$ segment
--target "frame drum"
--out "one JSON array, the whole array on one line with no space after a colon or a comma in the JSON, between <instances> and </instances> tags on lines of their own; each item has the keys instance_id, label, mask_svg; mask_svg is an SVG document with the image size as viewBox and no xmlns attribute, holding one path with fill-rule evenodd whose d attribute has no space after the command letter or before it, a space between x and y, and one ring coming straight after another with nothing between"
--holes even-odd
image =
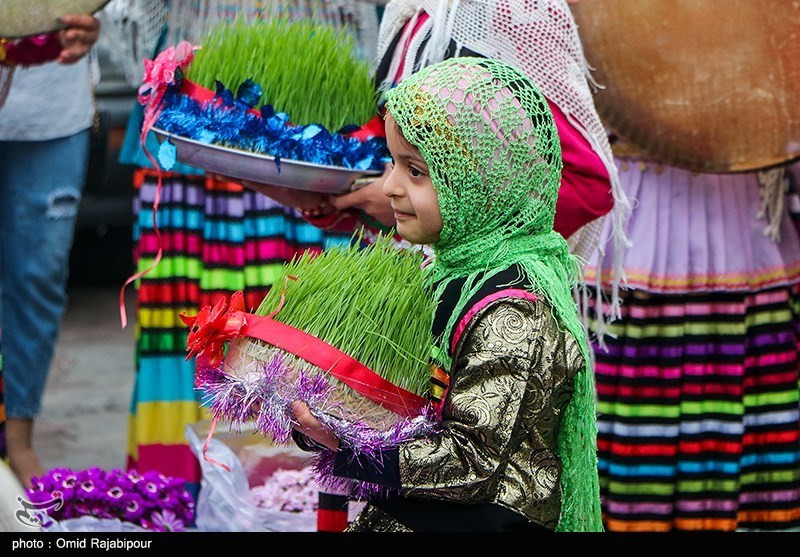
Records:
<instances>
[{"instance_id":1,"label":"frame drum","mask_svg":"<svg viewBox=\"0 0 800 557\"><path fill-rule=\"evenodd\" d=\"M800 159L800 2L767 0L582 0L572 7L588 63L596 70L591 74L601 89L595 95L596 108L608 130L641 155L666 164L700 172L724 173L762 169Z\"/></svg>"},{"instance_id":2,"label":"frame drum","mask_svg":"<svg viewBox=\"0 0 800 557\"><path fill-rule=\"evenodd\" d=\"M103 7L110 0L0 0L0 37L10 39L47 33L64 28L59 18L68 14L83 14L94 13Z\"/></svg>"}]
</instances>

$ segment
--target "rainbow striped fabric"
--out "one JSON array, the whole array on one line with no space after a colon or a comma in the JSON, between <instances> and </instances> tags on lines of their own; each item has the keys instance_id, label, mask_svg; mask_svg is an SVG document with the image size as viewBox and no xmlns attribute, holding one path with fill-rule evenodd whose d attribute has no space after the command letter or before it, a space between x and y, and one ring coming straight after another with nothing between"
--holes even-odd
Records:
<instances>
[{"instance_id":1,"label":"rainbow striped fabric","mask_svg":"<svg viewBox=\"0 0 800 557\"><path fill-rule=\"evenodd\" d=\"M624 295L621 320L612 324L606 351L595 346L598 405L598 445L600 478L606 528L611 531L782 529L800 526L800 411L798 346L800 342L800 288L791 285L753 293L723 293L655 296L636 293Z\"/></svg>"}]
</instances>

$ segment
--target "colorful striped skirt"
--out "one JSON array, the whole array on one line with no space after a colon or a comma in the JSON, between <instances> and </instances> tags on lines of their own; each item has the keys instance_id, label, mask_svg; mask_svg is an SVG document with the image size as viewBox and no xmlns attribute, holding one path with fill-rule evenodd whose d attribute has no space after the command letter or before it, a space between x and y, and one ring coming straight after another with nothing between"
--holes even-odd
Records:
<instances>
[{"instance_id":1,"label":"colorful striped skirt","mask_svg":"<svg viewBox=\"0 0 800 557\"><path fill-rule=\"evenodd\" d=\"M256 308L274 282L282 265L303 251L317 252L331 245L350 243L350 234L328 234L304 221L297 212L277 204L267 197L231 184L200 177L165 174L156 219L160 242L153 221L153 207L158 181L154 171L139 169L134 180L139 194L135 201L134 254L137 272L149 271L136 282L136 375L130 411L128 442L128 467L142 471L157 470L165 475L186 479L195 496L199 490L200 467L185 437L185 427L209 417L202 406L202 395L194 386L194 361L186 361L186 343L188 330L178 316L183 312L193 316L202 306L214 304L220 296L229 296L235 290L244 290L247 310ZM153 267L159 245L163 250L162 259Z\"/></svg>"},{"instance_id":2,"label":"colorful striped skirt","mask_svg":"<svg viewBox=\"0 0 800 557\"><path fill-rule=\"evenodd\" d=\"M632 272L632 286L622 293L621 318L610 324L604 347L593 343L598 401L598 459L604 520L607 531L746 530L787 530L800 527L800 288L798 236L787 213L781 226L781 241L777 243L763 235L764 222L756 217L759 207L758 184L753 175L705 177L669 168L660 174L652 167L619 166L624 189L638 201L629 228L633 245L624 263ZM590 295L590 317L595 315L595 298ZM589 273L594 282L596 269L592 262Z\"/></svg>"},{"instance_id":3,"label":"colorful striped skirt","mask_svg":"<svg viewBox=\"0 0 800 557\"><path fill-rule=\"evenodd\" d=\"M800 526L800 423L798 387L798 349L800 345L800 289L796 286L775 288L755 293L725 293L653 296L642 292L624 293L621 319L611 324L605 350L594 345L598 402L598 461L605 523L608 531L783 529Z\"/></svg>"}]
</instances>

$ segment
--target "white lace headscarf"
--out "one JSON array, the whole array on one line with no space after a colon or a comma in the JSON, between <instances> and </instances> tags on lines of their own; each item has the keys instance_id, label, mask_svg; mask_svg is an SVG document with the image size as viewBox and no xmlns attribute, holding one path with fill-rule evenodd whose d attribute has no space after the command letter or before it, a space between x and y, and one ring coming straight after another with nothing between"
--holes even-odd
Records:
<instances>
[{"instance_id":1,"label":"white lace headscarf","mask_svg":"<svg viewBox=\"0 0 800 557\"><path fill-rule=\"evenodd\" d=\"M399 66L403 61L401 79L420 68L442 60L451 41L455 42L457 56L462 47L486 57L499 59L520 69L533 79L546 98L557 105L575 128L581 132L604 163L610 178L614 205L610 214L595 220L575 232L568 240L572 252L587 261L596 248L602 258L606 247L598 245L605 218L612 218L614 271L610 303L605 314L613 319L619 316L619 283L624 280L621 253L629 244L625 228L632 207L621 187L607 133L595 108L592 89L595 84L586 61L575 21L565 0L391 0L386 6L379 31L377 60L382 60L393 39L406 23L423 10L430 16L410 44L405 60L394 59L386 79L393 79ZM605 321L603 312L599 311L596 332L602 343ZM597 284L598 306L601 299L601 280ZM420 46L429 38L423 51L419 52Z\"/></svg>"}]
</instances>

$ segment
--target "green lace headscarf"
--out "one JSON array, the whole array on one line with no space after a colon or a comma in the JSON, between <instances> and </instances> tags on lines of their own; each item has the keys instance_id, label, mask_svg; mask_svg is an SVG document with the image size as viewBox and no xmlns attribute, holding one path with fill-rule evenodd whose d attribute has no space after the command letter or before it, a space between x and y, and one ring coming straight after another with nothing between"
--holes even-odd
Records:
<instances>
[{"instance_id":1,"label":"green lace headscarf","mask_svg":"<svg viewBox=\"0 0 800 557\"><path fill-rule=\"evenodd\" d=\"M574 377L574 393L560 424L558 443L563 466L561 481L562 507L558 531L602 531L596 457L595 391L586 335L572 293L580 275L577 261L573 258L563 237L552 229L562 166L559 138L547 101L528 77L513 67L492 59L463 57L449 59L420 70L386 93L388 111L392 114L406 140L420 151L429 168L431 180L438 195L443 224L439 242L432 246L435 256L432 271L439 299L450 280L466 278L465 285L436 352L446 354L446 342L469 299L494 275L516 264L523 269L529 282L523 286L548 302L557 321L577 339L587 366Z\"/></svg>"}]
</instances>

